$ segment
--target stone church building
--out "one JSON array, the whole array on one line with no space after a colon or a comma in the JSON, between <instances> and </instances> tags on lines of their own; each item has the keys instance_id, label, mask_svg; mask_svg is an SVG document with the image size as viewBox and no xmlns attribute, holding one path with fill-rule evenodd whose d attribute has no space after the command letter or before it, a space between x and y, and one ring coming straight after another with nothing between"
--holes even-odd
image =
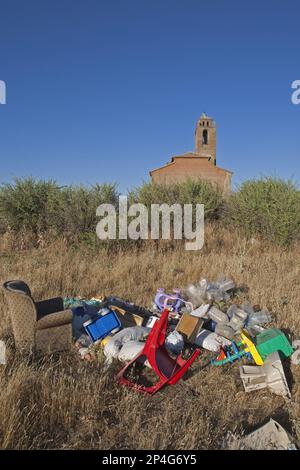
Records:
<instances>
[{"instance_id":1,"label":"stone church building","mask_svg":"<svg viewBox=\"0 0 300 470\"><path fill-rule=\"evenodd\" d=\"M195 134L195 152L188 152L182 155L172 157L170 162L163 166L150 171L150 175L154 183L165 184L171 184L175 182L181 182L189 178L206 180L219 186L223 192L228 194L231 190L231 178L233 173L231 171L221 168L216 165L216 125L214 120L203 113L197 123Z\"/></svg>"}]
</instances>

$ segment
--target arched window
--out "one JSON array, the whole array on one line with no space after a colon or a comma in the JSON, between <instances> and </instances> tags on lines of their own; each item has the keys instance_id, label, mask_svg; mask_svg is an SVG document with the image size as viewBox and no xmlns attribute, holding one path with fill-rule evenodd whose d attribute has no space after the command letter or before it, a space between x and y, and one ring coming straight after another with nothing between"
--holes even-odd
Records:
<instances>
[{"instance_id":1,"label":"arched window","mask_svg":"<svg viewBox=\"0 0 300 470\"><path fill-rule=\"evenodd\" d=\"M208 145L208 133L207 129L205 129L203 130L202 139L202 144L204 145Z\"/></svg>"}]
</instances>

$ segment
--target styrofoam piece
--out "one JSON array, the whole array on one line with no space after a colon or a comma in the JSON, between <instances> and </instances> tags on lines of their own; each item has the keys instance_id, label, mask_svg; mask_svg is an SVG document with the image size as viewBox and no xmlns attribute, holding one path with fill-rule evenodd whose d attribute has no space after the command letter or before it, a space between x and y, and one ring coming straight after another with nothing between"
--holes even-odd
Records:
<instances>
[{"instance_id":1,"label":"styrofoam piece","mask_svg":"<svg viewBox=\"0 0 300 470\"><path fill-rule=\"evenodd\" d=\"M282 396L286 398L291 398L290 391L285 376L280 357L277 351L269 355L262 366L240 366L240 375L246 392L250 392L256 390L268 387L274 394Z\"/></svg>"}]
</instances>

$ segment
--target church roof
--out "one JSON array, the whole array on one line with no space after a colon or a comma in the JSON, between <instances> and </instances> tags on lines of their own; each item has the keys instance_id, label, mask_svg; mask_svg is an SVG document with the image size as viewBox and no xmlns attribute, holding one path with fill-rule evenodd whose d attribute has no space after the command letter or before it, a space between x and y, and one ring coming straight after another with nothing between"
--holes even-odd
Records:
<instances>
[{"instance_id":1,"label":"church roof","mask_svg":"<svg viewBox=\"0 0 300 470\"><path fill-rule=\"evenodd\" d=\"M177 158L178 159L183 159L183 158L187 160L191 159L200 160L205 160L215 168L224 172L228 173L233 174L233 172L215 165L211 162L208 159L208 157L200 156L196 153L194 152L189 152L189 153L177 156L172 156L171 161L160 167L154 169L149 172L150 176L154 172L175 164Z\"/></svg>"}]
</instances>

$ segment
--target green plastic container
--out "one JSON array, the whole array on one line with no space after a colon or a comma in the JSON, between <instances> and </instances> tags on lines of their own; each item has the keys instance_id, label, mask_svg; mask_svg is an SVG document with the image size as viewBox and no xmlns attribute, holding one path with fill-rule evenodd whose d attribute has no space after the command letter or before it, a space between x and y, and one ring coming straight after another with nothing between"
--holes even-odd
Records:
<instances>
[{"instance_id":1,"label":"green plastic container","mask_svg":"<svg viewBox=\"0 0 300 470\"><path fill-rule=\"evenodd\" d=\"M262 359L265 360L267 356L276 351L281 352L286 358L290 357L293 352L293 349L286 337L284 333L280 330L276 328L271 328L273 329L268 329L257 335L255 342L256 343L256 347Z\"/></svg>"}]
</instances>

